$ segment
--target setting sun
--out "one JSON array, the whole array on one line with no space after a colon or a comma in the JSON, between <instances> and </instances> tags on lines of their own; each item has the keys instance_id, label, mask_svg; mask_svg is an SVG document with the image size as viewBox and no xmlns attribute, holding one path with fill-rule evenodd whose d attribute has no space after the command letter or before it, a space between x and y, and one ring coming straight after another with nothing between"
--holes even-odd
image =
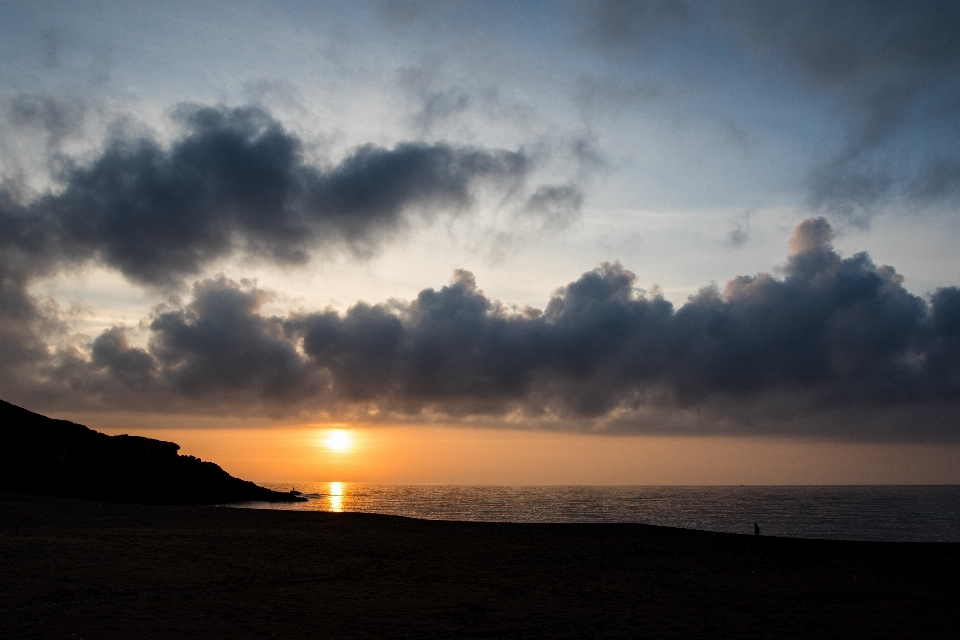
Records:
<instances>
[{"instance_id":1,"label":"setting sun","mask_svg":"<svg viewBox=\"0 0 960 640\"><path fill-rule=\"evenodd\" d=\"M347 451L351 448L352 442L351 436L346 430L340 429L335 429L329 431L324 441L325 446L332 451L339 453L343 453Z\"/></svg>"}]
</instances>

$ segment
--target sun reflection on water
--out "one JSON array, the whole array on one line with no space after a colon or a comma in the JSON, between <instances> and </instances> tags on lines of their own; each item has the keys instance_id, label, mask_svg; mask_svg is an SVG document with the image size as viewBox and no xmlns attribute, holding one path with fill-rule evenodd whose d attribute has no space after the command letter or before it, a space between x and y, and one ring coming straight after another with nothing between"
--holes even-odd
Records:
<instances>
[{"instance_id":1,"label":"sun reflection on water","mask_svg":"<svg viewBox=\"0 0 960 640\"><path fill-rule=\"evenodd\" d=\"M329 488L328 497L330 505L330 511L335 512L343 512L343 500L344 494L342 482L331 482Z\"/></svg>"}]
</instances>

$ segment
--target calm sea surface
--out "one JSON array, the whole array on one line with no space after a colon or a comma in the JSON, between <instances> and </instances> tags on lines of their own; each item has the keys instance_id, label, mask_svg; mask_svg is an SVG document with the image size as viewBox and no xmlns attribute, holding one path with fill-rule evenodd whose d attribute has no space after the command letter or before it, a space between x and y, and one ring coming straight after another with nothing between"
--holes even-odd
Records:
<instances>
[{"instance_id":1,"label":"calm sea surface","mask_svg":"<svg viewBox=\"0 0 960 640\"><path fill-rule=\"evenodd\" d=\"M832 539L899 541L939 541L960 542L960 486L756 486L712 487L640 486L458 486L333 483L298 483L294 485L309 501L295 504L247 503L238 506L254 508L382 513L428 519L510 522L628 522L738 533L753 534L753 523L757 521L764 535ZM292 485L263 483L270 488L287 491Z\"/></svg>"}]
</instances>

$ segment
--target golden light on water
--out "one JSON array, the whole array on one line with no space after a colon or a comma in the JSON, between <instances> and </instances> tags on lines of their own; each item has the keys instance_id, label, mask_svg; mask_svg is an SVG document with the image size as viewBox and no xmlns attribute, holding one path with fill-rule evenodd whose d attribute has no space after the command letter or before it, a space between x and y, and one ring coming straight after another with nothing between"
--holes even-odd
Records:
<instances>
[{"instance_id":1,"label":"golden light on water","mask_svg":"<svg viewBox=\"0 0 960 640\"><path fill-rule=\"evenodd\" d=\"M324 441L324 445L330 450L337 453L346 453L352 446L352 439L348 431L341 429L334 429L329 430Z\"/></svg>"},{"instance_id":2,"label":"golden light on water","mask_svg":"<svg viewBox=\"0 0 960 640\"><path fill-rule=\"evenodd\" d=\"M344 494L342 482L331 482L328 495L330 506L330 511L335 512L343 512L343 502Z\"/></svg>"}]
</instances>

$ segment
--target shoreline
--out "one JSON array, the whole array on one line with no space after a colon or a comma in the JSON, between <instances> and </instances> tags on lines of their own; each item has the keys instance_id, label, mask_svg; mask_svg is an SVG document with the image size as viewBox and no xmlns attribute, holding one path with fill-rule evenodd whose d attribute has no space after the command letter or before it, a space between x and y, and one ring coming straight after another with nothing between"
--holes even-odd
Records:
<instances>
[{"instance_id":1,"label":"shoreline","mask_svg":"<svg viewBox=\"0 0 960 640\"><path fill-rule=\"evenodd\" d=\"M340 512L347 511L390 514L437 520L457 520L487 522L605 522L638 523L717 532L753 534L756 522L765 536L836 540L960 542L960 517L955 508L960 502L960 486L897 486L713 487L579 486L514 486L508 487L441 485L394 485L335 482L331 483L302 483L297 486L309 499L306 503L269 505L255 502L234 505L240 507ZM274 489L293 485L267 485Z\"/></svg>"},{"instance_id":2,"label":"shoreline","mask_svg":"<svg viewBox=\"0 0 960 640\"><path fill-rule=\"evenodd\" d=\"M960 543L863 542L741 535L623 523L489 523L417 519L377 514L120 504L0 493L0 591L6 594L0 609L0 636L24 638L62 637L139 638L208 637L597 637L953 637L960 625L955 605L960 595Z\"/></svg>"}]
</instances>

